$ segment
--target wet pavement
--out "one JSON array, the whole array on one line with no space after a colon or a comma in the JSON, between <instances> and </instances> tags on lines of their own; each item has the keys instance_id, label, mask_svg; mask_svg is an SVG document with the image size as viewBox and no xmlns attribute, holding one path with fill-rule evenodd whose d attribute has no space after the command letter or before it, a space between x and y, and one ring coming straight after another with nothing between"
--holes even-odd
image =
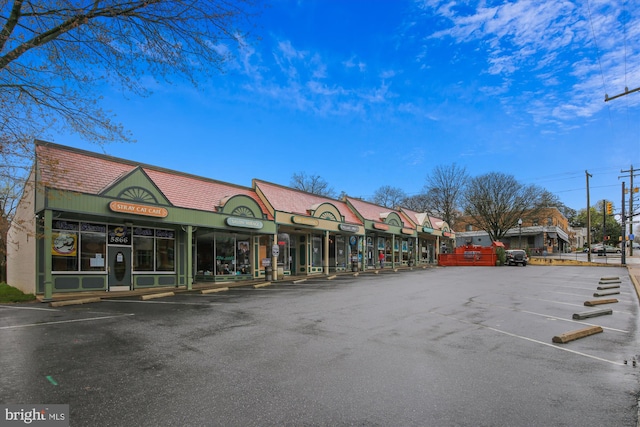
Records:
<instances>
[{"instance_id":1,"label":"wet pavement","mask_svg":"<svg viewBox=\"0 0 640 427\"><path fill-rule=\"evenodd\" d=\"M0 397L2 403L69 403L73 426L212 426L339 426L343 425L416 426L462 426L637 425L638 368L632 362L640 359L638 332L638 300L634 282L635 266L561 267L532 265L525 267L471 267L419 269L356 276L346 275L330 280L319 277L298 283L283 282L260 288L247 286L209 295L186 291L165 298L143 301L133 294L89 304L50 308L47 304L0 305L0 362L3 366ZM602 277L620 277L620 287L610 315L580 321L572 320L573 313L585 311ZM564 344L553 344L554 335L597 324L604 332Z\"/></svg>"}]
</instances>

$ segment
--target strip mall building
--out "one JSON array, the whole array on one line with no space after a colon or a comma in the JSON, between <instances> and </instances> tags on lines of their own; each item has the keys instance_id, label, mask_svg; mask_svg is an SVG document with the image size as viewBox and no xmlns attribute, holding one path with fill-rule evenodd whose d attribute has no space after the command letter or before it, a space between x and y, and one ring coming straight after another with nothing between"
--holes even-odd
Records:
<instances>
[{"instance_id":1,"label":"strip mall building","mask_svg":"<svg viewBox=\"0 0 640 427\"><path fill-rule=\"evenodd\" d=\"M35 162L7 237L7 271L9 284L25 292L43 295L46 300L55 292L112 291L171 286L191 289L194 283L223 282L266 279L279 280L288 276L304 276L378 268L380 252L389 268L435 263L440 245L455 239L447 224L428 215L407 210L393 210L349 197L339 201L254 179L251 187L245 187L37 140Z\"/></svg>"}]
</instances>

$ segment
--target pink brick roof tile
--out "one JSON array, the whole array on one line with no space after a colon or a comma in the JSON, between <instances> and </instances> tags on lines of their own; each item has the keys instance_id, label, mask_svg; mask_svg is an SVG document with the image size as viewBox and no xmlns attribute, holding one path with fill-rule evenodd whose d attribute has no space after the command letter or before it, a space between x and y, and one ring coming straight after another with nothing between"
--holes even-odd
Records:
<instances>
[{"instance_id":1,"label":"pink brick roof tile","mask_svg":"<svg viewBox=\"0 0 640 427\"><path fill-rule=\"evenodd\" d=\"M368 202L359 199L347 197L348 202L359 212L361 216L367 220L383 223L384 222L380 215L384 213L388 213L396 210L381 206Z\"/></svg>"},{"instance_id":2,"label":"pink brick roof tile","mask_svg":"<svg viewBox=\"0 0 640 427\"><path fill-rule=\"evenodd\" d=\"M264 213L268 213L265 205L253 189L168 170L121 159L48 143L38 143L36 149L42 181L52 188L91 194L99 194L124 176L140 166L173 206L213 212L226 196L245 195L256 201Z\"/></svg>"},{"instance_id":3,"label":"pink brick roof tile","mask_svg":"<svg viewBox=\"0 0 640 427\"><path fill-rule=\"evenodd\" d=\"M337 200L294 189L263 181L254 179L254 184L264 195L269 204L277 211L303 215L310 215L310 211L314 205L325 203L329 203L335 206L344 218L344 222L361 225L362 221L355 215L344 201Z\"/></svg>"}]
</instances>

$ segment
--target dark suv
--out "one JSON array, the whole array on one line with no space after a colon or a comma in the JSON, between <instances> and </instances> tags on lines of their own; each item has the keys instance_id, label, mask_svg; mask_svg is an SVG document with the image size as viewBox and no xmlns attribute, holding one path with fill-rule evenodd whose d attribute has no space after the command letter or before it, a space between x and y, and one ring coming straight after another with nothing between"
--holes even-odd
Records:
<instances>
[{"instance_id":1,"label":"dark suv","mask_svg":"<svg viewBox=\"0 0 640 427\"><path fill-rule=\"evenodd\" d=\"M514 265L521 264L522 266L526 266L528 261L527 255L525 251L520 249L515 249L511 250L506 250L506 265Z\"/></svg>"}]
</instances>

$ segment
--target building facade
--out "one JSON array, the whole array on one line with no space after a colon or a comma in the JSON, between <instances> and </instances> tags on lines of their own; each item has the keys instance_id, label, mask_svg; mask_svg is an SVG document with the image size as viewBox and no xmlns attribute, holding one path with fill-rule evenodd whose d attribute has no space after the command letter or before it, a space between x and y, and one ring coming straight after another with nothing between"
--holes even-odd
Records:
<instances>
[{"instance_id":1,"label":"building facade","mask_svg":"<svg viewBox=\"0 0 640 427\"><path fill-rule=\"evenodd\" d=\"M269 213L274 219L277 229L276 239L277 265L274 265L275 277L320 274L325 274L361 269L359 245L364 235L363 223L349 208L345 202L289 188L260 180L253 179L253 187L266 206Z\"/></svg>"},{"instance_id":2,"label":"building facade","mask_svg":"<svg viewBox=\"0 0 640 427\"><path fill-rule=\"evenodd\" d=\"M504 236L500 241L507 249L520 248L529 250L532 255L541 255L549 253L564 253L572 250L573 233L569 226L567 218L556 208L545 208L538 211L535 216L523 215L522 224L518 225L507 230ZM474 245L489 246L493 243L485 231L475 229L465 217L460 217L456 223L457 230L456 235L456 246Z\"/></svg>"},{"instance_id":3,"label":"building facade","mask_svg":"<svg viewBox=\"0 0 640 427\"><path fill-rule=\"evenodd\" d=\"M24 291L50 296L54 292L89 291L109 291L169 286L191 287L194 281L241 280L266 276L259 259L270 251L271 240L276 230L275 223L261 200L252 189L166 170L45 142L36 142L36 161L8 235L8 283Z\"/></svg>"},{"instance_id":4,"label":"building facade","mask_svg":"<svg viewBox=\"0 0 640 427\"><path fill-rule=\"evenodd\" d=\"M8 233L7 258L8 283L28 293L44 295L45 300L59 292L112 291L162 287L184 287L190 290L194 283L231 282L356 271L380 267L380 261L390 267L436 263L441 244L452 241L456 236L443 221L409 210L385 208L356 198L332 199L255 179L250 188L47 142L35 141L36 159Z\"/></svg>"}]
</instances>

